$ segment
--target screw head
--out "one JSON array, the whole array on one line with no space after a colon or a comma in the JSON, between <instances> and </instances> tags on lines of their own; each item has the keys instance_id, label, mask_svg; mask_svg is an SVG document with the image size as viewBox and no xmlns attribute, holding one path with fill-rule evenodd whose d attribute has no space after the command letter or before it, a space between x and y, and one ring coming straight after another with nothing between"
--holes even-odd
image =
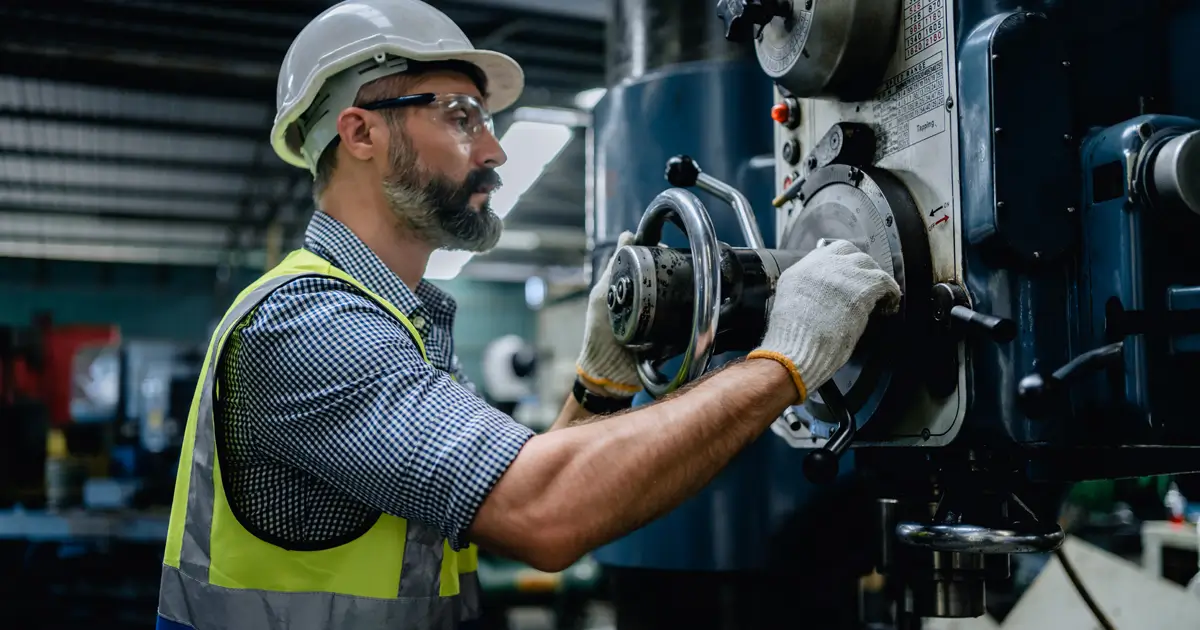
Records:
<instances>
[{"instance_id":1,"label":"screw head","mask_svg":"<svg viewBox=\"0 0 1200 630\"><path fill-rule=\"evenodd\" d=\"M616 284L616 304L623 306L627 305L630 298L631 280L627 277L621 277Z\"/></svg>"}]
</instances>

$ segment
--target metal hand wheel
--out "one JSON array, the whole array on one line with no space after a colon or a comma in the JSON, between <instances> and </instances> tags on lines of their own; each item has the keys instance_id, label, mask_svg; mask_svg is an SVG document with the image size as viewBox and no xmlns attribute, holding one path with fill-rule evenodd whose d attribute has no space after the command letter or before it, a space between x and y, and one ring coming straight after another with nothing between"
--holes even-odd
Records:
<instances>
[{"instance_id":1,"label":"metal hand wheel","mask_svg":"<svg viewBox=\"0 0 1200 630\"><path fill-rule=\"evenodd\" d=\"M683 228L688 239L692 261L694 296L692 307L690 337L679 368L671 378L664 377L655 366L653 361L636 352L640 380L648 394L657 399L702 375L707 368L713 352L720 310L720 252L711 218L701 201L689 191L677 188L672 188L662 192L652 201L639 224L633 246L657 247L660 243L665 222L671 219Z\"/></svg>"}]
</instances>

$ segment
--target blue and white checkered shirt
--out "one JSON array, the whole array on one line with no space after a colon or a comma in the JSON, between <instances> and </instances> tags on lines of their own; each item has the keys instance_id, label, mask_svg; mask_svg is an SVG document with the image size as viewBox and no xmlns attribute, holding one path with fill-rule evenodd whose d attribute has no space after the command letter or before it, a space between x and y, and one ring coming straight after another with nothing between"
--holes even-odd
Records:
<instances>
[{"instance_id":1,"label":"blue and white checkered shirt","mask_svg":"<svg viewBox=\"0 0 1200 630\"><path fill-rule=\"evenodd\" d=\"M364 532L379 511L435 526L456 550L466 546L463 536L481 503L533 432L482 401L462 372L454 352L452 332L456 304L448 294L423 281L414 293L344 225L318 210L309 225L304 247L332 263L404 312L422 336L432 365L426 363L410 333L386 310L347 283L331 278L301 278L275 291L234 330L226 346L220 370L223 413L218 422L225 490L237 517L256 535L291 549L335 545Z\"/></svg>"}]
</instances>

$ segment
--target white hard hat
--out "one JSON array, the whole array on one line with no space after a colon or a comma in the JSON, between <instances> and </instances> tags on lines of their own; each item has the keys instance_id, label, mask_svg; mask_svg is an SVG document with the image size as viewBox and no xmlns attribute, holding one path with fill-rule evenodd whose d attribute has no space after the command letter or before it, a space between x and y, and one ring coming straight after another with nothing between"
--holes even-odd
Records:
<instances>
[{"instance_id":1,"label":"white hard hat","mask_svg":"<svg viewBox=\"0 0 1200 630\"><path fill-rule=\"evenodd\" d=\"M476 50L461 29L442 12L419 0L346 0L331 7L312 20L296 37L283 60L277 83L277 111L271 135L273 149L286 162L315 172L318 156L336 136L336 117L344 109L352 105L360 87L380 77L405 71L409 60L423 62L456 60L470 63L479 68L487 79L489 96L486 106L495 113L515 103L523 90L524 74L518 63L507 55L491 51ZM309 111L315 101L319 106Z\"/></svg>"}]
</instances>

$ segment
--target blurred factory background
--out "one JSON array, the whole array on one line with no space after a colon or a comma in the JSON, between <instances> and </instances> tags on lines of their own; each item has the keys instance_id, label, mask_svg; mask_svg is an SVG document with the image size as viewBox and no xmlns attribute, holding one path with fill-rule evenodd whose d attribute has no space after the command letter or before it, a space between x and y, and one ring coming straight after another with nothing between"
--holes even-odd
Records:
<instances>
[{"instance_id":1,"label":"blurred factory background","mask_svg":"<svg viewBox=\"0 0 1200 630\"><path fill-rule=\"evenodd\" d=\"M7 0L0 4L0 611L4 628L146 628L153 623L161 559L179 444L207 337L238 291L299 243L313 208L308 173L280 162L268 144L278 66L294 34L331 2L318 0ZM587 291L587 156L590 109L604 95L609 3L599 0L429 0L457 22L477 46L507 53L522 63L528 85L519 104L497 116L496 131L510 157L493 207L505 217L506 233L495 251L476 257L438 252L428 275L459 300L455 347L466 372L494 404L537 430L550 425L573 381ZM562 574L546 574L496 558L484 557L480 569L493 628L612 628L603 569L589 557ZM1130 558L1142 553L1141 519L1164 519L1175 488L1164 478L1079 485L1063 522L1096 523L1109 549ZM1196 573L1196 555L1164 554L1155 570L1184 584Z\"/></svg>"},{"instance_id":2,"label":"blurred factory background","mask_svg":"<svg viewBox=\"0 0 1200 630\"><path fill-rule=\"evenodd\" d=\"M0 388L0 611L57 625L82 620L95 627L145 627L153 623L158 575L179 443L207 336L237 292L300 242L313 209L310 174L282 163L268 145L279 65L293 36L330 2L246 0L18 1L0 3ZM459 300L455 347L466 372L495 403L534 427L548 426L569 390L582 333L585 250L585 133L588 109L604 86L606 3L541 0L457 0L433 2L459 24L477 46L500 50L522 61L528 86L519 104L496 117L496 131L512 160L501 170L506 185L492 202L507 224L502 242L483 261L439 251L428 275ZM500 562L480 570L494 599L522 594L532 603L580 606L558 591L588 590L600 583L594 565L584 564L562 576L547 576Z\"/></svg>"}]
</instances>

